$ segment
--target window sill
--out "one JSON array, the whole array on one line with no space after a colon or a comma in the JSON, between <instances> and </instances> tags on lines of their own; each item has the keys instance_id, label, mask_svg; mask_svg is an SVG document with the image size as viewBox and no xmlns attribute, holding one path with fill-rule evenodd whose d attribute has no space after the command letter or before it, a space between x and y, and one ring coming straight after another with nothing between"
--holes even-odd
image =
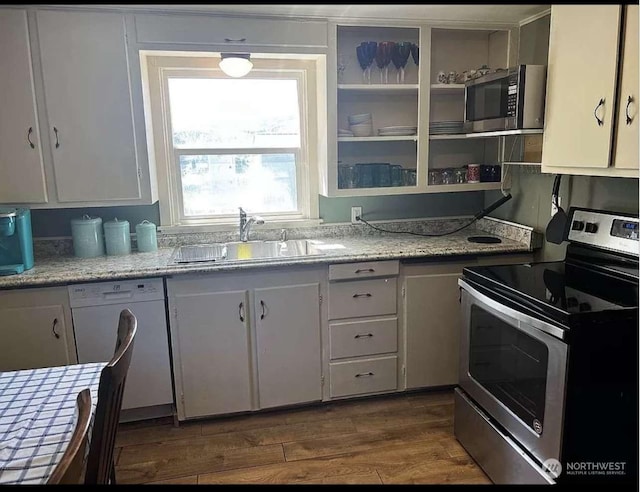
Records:
<instances>
[{"instance_id":1,"label":"window sill","mask_svg":"<svg viewBox=\"0 0 640 492\"><path fill-rule=\"evenodd\" d=\"M238 231L239 226L237 222L234 223L195 225L184 225L162 226L157 227L159 232L165 234L198 233ZM264 225L259 225L253 224L252 231L261 230L287 229L315 227L323 223L323 219L297 219L293 220L278 220L270 221L266 220Z\"/></svg>"}]
</instances>

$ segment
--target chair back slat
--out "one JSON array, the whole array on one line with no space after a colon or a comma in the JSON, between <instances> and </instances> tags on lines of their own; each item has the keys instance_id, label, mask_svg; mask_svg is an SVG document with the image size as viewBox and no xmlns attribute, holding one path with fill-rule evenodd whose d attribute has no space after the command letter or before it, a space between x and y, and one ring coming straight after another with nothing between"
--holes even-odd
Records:
<instances>
[{"instance_id":1,"label":"chair back slat","mask_svg":"<svg viewBox=\"0 0 640 492\"><path fill-rule=\"evenodd\" d=\"M120 414L126 378L132 355L135 335L137 328L137 320L130 310L126 309L121 312L118 327L118 333L115 352L113 358L102 370L98 390L98 399L85 480L85 484L109 484L114 465L113 458L115 441Z\"/></svg>"},{"instance_id":2,"label":"chair back slat","mask_svg":"<svg viewBox=\"0 0 640 492\"><path fill-rule=\"evenodd\" d=\"M78 395L76 401L76 406L77 420L70 442L61 459L49 478L46 484L79 484L83 483L84 468L88 434L90 424L91 412L91 394L88 388L81 391Z\"/></svg>"}]
</instances>

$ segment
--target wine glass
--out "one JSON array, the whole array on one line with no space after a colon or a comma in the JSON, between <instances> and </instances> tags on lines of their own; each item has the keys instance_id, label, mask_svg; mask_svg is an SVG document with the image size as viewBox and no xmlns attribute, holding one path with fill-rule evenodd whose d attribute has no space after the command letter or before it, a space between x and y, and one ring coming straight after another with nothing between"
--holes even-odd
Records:
<instances>
[{"instance_id":1,"label":"wine glass","mask_svg":"<svg viewBox=\"0 0 640 492\"><path fill-rule=\"evenodd\" d=\"M370 85L371 81L370 79L371 77L371 71L372 65L376 57L377 47L377 42L373 41L369 41L364 43L366 47L366 51L367 57L369 62L367 72L367 81Z\"/></svg>"},{"instance_id":2,"label":"wine glass","mask_svg":"<svg viewBox=\"0 0 640 492\"><path fill-rule=\"evenodd\" d=\"M404 83L404 68L408 60L410 53L410 43L406 42L399 42L395 44L394 49L392 53L392 61L394 65L398 71L397 76L397 83Z\"/></svg>"},{"instance_id":3,"label":"wine glass","mask_svg":"<svg viewBox=\"0 0 640 492\"><path fill-rule=\"evenodd\" d=\"M391 61L391 49L390 42L380 42L377 46L376 55L375 60L377 65L380 70L380 83L387 83L388 79L386 76L388 73L388 66ZM383 80L383 73L385 74L385 80Z\"/></svg>"},{"instance_id":4,"label":"wine glass","mask_svg":"<svg viewBox=\"0 0 640 492\"><path fill-rule=\"evenodd\" d=\"M369 65L369 62L366 48L363 42L362 44L356 47L356 51L358 62L360 66L363 71L363 83L366 82L366 71Z\"/></svg>"},{"instance_id":5,"label":"wine glass","mask_svg":"<svg viewBox=\"0 0 640 492\"><path fill-rule=\"evenodd\" d=\"M347 67L347 65L346 56L342 54L338 54L337 61L337 77L338 83L344 83L344 73Z\"/></svg>"},{"instance_id":6,"label":"wine glass","mask_svg":"<svg viewBox=\"0 0 640 492\"><path fill-rule=\"evenodd\" d=\"M419 46L413 43L412 42L410 50L412 58L416 66L420 65L419 64Z\"/></svg>"}]
</instances>

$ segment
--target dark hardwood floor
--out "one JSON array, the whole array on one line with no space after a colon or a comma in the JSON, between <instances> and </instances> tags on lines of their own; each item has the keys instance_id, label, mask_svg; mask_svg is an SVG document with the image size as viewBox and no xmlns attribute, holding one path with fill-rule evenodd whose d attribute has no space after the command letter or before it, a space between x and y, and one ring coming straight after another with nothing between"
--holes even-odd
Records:
<instances>
[{"instance_id":1,"label":"dark hardwood floor","mask_svg":"<svg viewBox=\"0 0 640 492\"><path fill-rule=\"evenodd\" d=\"M239 416L186 422L175 428L170 418L120 425L116 442L116 474L118 483L225 484L268 483L275 484L305 483L340 484L487 484L492 483L453 436L453 391L439 391L386 396L339 402Z\"/></svg>"}]
</instances>

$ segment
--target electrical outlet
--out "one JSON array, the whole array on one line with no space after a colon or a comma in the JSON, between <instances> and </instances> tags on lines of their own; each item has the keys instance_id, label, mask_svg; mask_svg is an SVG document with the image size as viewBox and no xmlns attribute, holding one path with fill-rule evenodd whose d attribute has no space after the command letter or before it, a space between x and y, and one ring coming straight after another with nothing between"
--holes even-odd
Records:
<instances>
[{"instance_id":1,"label":"electrical outlet","mask_svg":"<svg viewBox=\"0 0 640 492\"><path fill-rule=\"evenodd\" d=\"M551 207L551 217L552 217L558 212L558 208L552 200ZM559 206L561 206L561 197L559 196L557 197L558 205Z\"/></svg>"},{"instance_id":2,"label":"electrical outlet","mask_svg":"<svg viewBox=\"0 0 640 492\"><path fill-rule=\"evenodd\" d=\"M362 215L362 207L351 207L351 223L356 225L359 221L355 218L357 217L361 217Z\"/></svg>"}]
</instances>

